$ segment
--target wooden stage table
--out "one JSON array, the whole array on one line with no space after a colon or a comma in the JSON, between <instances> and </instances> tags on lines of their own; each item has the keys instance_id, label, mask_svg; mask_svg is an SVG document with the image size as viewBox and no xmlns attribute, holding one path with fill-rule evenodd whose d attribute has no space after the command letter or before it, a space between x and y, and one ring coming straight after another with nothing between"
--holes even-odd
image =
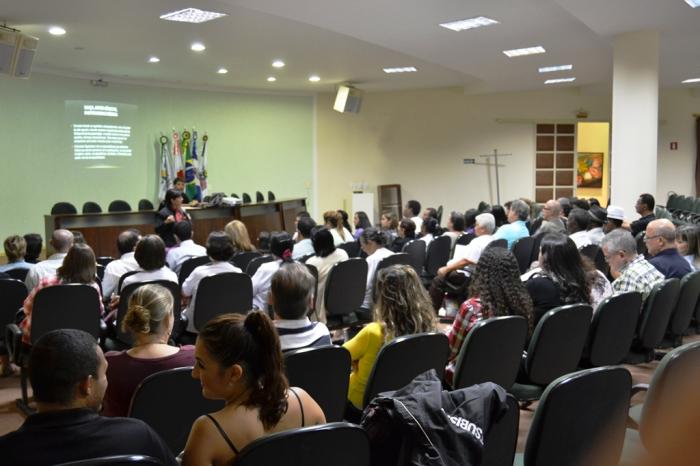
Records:
<instances>
[{"instance_id":1,"label":"wooden stage table","mask_svg":"<svg viewBox=\"0 0 700 466\"><path fill-rule=\"evenodd\" d=\"M232 207L186 208L192 219L193 235L196 243L204 246L209 232L217 230L223 230L225 225L232 220L237 219L245 223L252 241L257 245L258 234L262 231L286 231L293 235L295 227L294 222L297 213L306 210L306 202L304 198L297 198L250 204L243 204ZM48 241L55 229L63 228L73 231L80 231L94 251L97 257L104 256L119 257L116 241L119 233L129 228L136 228L143 234L154 233L156 211L141 211L83 214L45 215L45 235L48 254L52 254Z\"/></svg>"}]
</instances>

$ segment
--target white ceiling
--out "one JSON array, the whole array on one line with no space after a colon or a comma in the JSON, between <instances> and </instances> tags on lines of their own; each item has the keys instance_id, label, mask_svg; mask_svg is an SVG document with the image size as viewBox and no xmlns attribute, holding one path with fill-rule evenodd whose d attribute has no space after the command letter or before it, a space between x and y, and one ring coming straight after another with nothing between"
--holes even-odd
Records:
<instances>
[{"instance_id":1,"label":"white ceiling","mask_svg":"<svg viewBox=\"0 0 700 466\"><path fill-rule=\"evenodd\" d=\"M544 77L537 72L537 67L573 63L573 72L550 73L546 77L576 76L576 82L558 86L571 87L610 83L612 70L612 39L618 34L639 30L659 30L661 41L661 86L682 88L681 80L700 76L700 8L692 9L682 0L355 0L95 0L0 0L0 22L41 38L34 71L199 88L295 92L332 91L338 83L350 82L367 91L462 86L467 93L497 92L545 88ZM161 14L190 6L229 14L225 17L198 25L169 22L158 19ZM440 27L437 23L483 15L500 21L499 25L457 33ZM548 49L544 55L508 59L501 50L539 45ZM386 75L382 67L417 66L417 74ZM57 23L69 31L64 37L50 37L46 28ZM189 45L197 39L207 44L207 50L199 55L189 50ZM279 57L288 64L283 70L272 69L271 62ZM323 80L315 84L307 81L310 74L319 74ZM161 58L158 64L146 63L151 54ZM230 69L227 75L215 74L220 65ZM271 74L279 79L274 84L265 81Z\"/></svg>"}]
</instances>

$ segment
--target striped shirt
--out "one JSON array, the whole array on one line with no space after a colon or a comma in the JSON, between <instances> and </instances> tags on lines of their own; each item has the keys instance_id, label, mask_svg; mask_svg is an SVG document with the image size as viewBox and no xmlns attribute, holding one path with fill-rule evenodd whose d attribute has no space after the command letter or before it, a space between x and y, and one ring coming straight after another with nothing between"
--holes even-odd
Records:
<instances>
[{"instance_id":1,"label":"striped shirt","mask_svg":"<svg viewBox=\"0 0 700 466\"><path fill-rule=\"evenodd\" d=\"M329 330L323 323L317 322L311 322L307 316L302 319L292 320L279 319L274 321L280 340L281 350L286 351L308 347L315 347L332 345Z\"/></svg>"},{"instance_id":2,"label":"striped shirt","mask_svg":"<svg viewBox=\"0 0 700 466\"><path fill-rule=\"evenodd\" d=\"M480 299L476 297L472 297L463 303L460 308L447 335L448 337L450 353L448 359L448 363L445 373L445 379L451 384L453 379L456 361L466 336L476 323L491 316L483 312Z\"/></svg>"}]
</instances>

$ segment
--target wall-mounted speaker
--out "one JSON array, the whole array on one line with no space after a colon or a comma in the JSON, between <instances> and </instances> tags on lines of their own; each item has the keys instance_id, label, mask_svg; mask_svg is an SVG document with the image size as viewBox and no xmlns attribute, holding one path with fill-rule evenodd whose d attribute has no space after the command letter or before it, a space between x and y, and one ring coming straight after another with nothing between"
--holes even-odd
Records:
<instances>
[{"instance_id":1,"label":"wall-mounted speaker","mask_svg":"<svg viewBox=\"0 0 700 466\"><path fill-rule=\"evenodd\" d=\"M359 113L362 100L362 91L350 86L344 85L340 85L337 92L333 109L342 113Z\"/></svg>"},{"instance_id":2,"label":"wall-mounted speaker","mask_svg":"<svg viewBox=\"0 0 700 466\"><path fill-rule=\"evenodd\" d=\"M12 77L28 79L30 75L32 63L38 47L38 39L21 33L17 31L5 30L0 29L0 75L6 75Z\"/></svg>"},{"instance_id":3,"label":"wall-mounted speaker","mask_svg":"<svg viewBox=\"0 0 700 466\"><path fill-rule=\"evenodd\" d=\"M5 75L12 76L16 56L17 46L19 40L20 34L16 32L1 30L0 28L0 75Z\"/></svg>"},{"instance_id":4,"label":"wall-mounted speaker","mask_svg":"<svg viewBox=\"0 0 700 466\"><path fill-rule=\"evenodd\" d=\"M15 62L14 77L25 79L30 77L32 63L34 59L38 46L39 39L37 38L26 35L21 35L17 50L17 54Z\"/></svg>"}]
</instances>

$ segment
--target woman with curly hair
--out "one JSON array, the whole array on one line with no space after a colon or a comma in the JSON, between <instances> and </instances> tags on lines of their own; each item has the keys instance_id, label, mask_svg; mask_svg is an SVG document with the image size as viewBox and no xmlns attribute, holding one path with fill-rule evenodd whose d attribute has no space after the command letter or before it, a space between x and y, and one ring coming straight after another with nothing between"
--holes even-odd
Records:
<instances>
[{"instance_id":1,"label":"woman with curly hair","mask_svg":"<svg viewBox=\"0 0 700 466\"><path fill-rule=\"evenodd\" d=\"M182 466L230 464L242 449L251 442L265 435L290 429L326 423L324 413L313 398L300 388L289 387L284 371L283 358L277 333L271 320L264 312L252 311L245 316L238 314L224 314L213 319L207 323L198 336L195 348L195 364L191 375L201 382L203 396L208 399L225 400L225 406L219 411L199 417L193 425L183 453Z\"/></svg>"},{"instance_id":2,"label":"woman with curly hair","mask_svg":"<svg viewBox=\"0 0 700 466\"><path fill-rule=\"evenodd\" d=\"M455 364L464 340L475 324L482 320L498 316L519 315L526 318L531 330L532 322L533 303L525 287L520 279L518 264L514 255L508 250L504 248L486 248L480 256L471 279L469 292L470 298L461 305L458 313L448 333L450 352L445 374L446 381L451 384L453 379Z\"/></svg>"},{"instance_id":3,"label":"woman with curly hair","mask_svg":"<svg viewBox=\"0 0 700 466\"><path fill-rule=\"evenodd\" d=\"M436 320L430 299L418 276L411 266L403 265L394 265L381 270L377 275L375 303L374 308L374 322L367 325L353 338L343 345L350 353L353 364L350 379L348 399L356 409L361 409L366 385L378 352L385 343L400 336L433 331L436 327Z\"/></svg>"}]
</instances>

